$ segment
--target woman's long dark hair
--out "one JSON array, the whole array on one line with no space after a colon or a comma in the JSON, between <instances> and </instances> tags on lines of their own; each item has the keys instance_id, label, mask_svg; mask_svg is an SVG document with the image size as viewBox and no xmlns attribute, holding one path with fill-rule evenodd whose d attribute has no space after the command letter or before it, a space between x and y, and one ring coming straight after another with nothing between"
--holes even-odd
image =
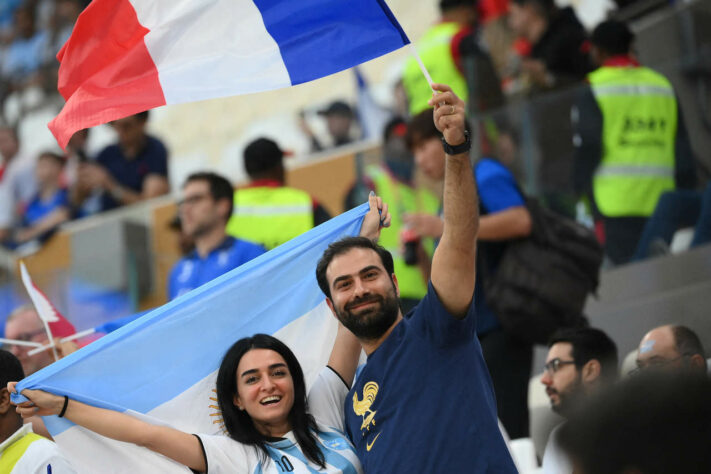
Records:
<instances>
[{"instance_id":1,"label":"woman's long dark hair","mask_svg":"<svg viewBox=\"0 0 711 474\"><path fill-rule=\"evenodd\" d=\"M292 351L280 340L265 334L254 334L256 335L238 340L226 353L220 366L216 382L218 403L222 414L226 429L230 437L241 443L256 446L268 457L264 435L257 430L249 414L245 411L239 410L234 404L234 397L237 392L237 367L244 354L253 349L267 349L275 351L283 357L293 380L294 392L294 402L288 416L295 438L306 458L325 469L325 458L318 445L316 436L317 426L313 417L307 413L306 390L302 368Z\"/></svg>"}]
</instances>

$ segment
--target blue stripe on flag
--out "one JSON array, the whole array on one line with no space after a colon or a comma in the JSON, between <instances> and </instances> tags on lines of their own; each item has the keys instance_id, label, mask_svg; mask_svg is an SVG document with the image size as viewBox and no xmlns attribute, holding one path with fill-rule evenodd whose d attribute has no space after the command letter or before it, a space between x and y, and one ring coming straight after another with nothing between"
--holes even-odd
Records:
<instances>
[{"instance_id":1,"label":"blue stripe on flag","mask_svg":"<svg viewBox=\"0 0 711 474\"><path fill-rule=\"evenodd\" d=\"M253 0L261 13L267 30L278 44L293 86L338 72L396 50L410 42L384 0Z\"/></svg>"},{"instance_id":2,"label":"blue stripe on flag","mask_svg":"<svg viewBox=\"0 0 711 474\"><path fill-rule=\"evenodd\" d=\"M313 309L324 299L315 279L315 266L328 244L344 236L357 234L369 205L363 204L188 293L147 314L21 381L17 388L39 389L63 395L92 405L122 411L128 409L144 413L174 398L217 369L226 350L238 339L258 332L271 334ZM24 401L24 397L13 393L12 398L17 403Z\"/></svg>"}]
</instances>

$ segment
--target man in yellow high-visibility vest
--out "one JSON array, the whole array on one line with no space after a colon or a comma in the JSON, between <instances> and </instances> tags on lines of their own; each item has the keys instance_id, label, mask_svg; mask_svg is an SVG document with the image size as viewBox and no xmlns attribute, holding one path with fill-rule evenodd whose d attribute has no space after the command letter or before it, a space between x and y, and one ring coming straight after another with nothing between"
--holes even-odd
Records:
<instances>
[{"instance_id":1,"label":"man in yellow high-visibility vest","mask_svg":"<svg viewBox=\"0 0 711 474\"><path fill-rule=\"evenodd\" d=\"M16 474L27 473L51 473L60 474L76 472L62 455L56 444L32 431L32 423L23 424L22 418L10 403L10 394L6 388L9 381L16 381L24 379L24 373L19 360L12 353L0 349L0 473Z\"/></svg>"},{"instance_id":2,"label":"man in yellow high-visibility vest","mask_svg":"<svg viewBox=\"0 0 711 474\"><path fill-rule=\"evenodd\" d=\"M632 257L645 223L653 211L661 194L677 187L691 187L696 183L693 158L683 120L672 85L664 76L639 64L630 52L634 36L625 24L617 21L606 21L597 26L592 35L592 52L594 60L600 67L588 75L589 87L582 91L572 111L574 134L573 140L576 150L573 181L577 192L587 197L592 205L598 235L610 260L615 264L624 264Z\"/></svg>"},{"instance_id":3,"label":"man in yellow high-visibility vest","mask_svg":"<svg viewBox=\"0 0 711 474\"><path fill-rule=\"evenodd\" d=\"M235 190L233 214L227 225L227 233L235 237L260 244L269 250L293 238L330 219L329 213L305 191L285 186L285 170L283 164L284 151L272 140L265 138L259 138L248 145L244 152L245 169L251 180L250 185Z\"/></svg>"}]
</instances>

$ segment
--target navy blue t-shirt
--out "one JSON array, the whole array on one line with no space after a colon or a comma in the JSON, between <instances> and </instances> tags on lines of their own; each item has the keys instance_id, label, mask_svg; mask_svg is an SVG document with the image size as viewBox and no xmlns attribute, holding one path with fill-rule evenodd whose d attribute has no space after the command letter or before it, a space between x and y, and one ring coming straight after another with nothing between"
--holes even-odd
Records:
<instances>
[{"instance_id":1,"label":"navy blue t-shirt","mask_svg":"<svg viewBox=\"0 0 711 474\"><path fill-rule=\"evenodd\" d=\"M171 272L168 283L168 296L170 300L204 284L260 255L265 253L265 249L259 245L231 237L227 237L222 244L212 251L203 259L194 251L176 263Z\"/></svg>"},{"instance_id":2,"label":"navy blue t-shirt","mask_svg":"<svg viewBox=\"0 0 711 474\"><path fill-rule=\"evenodd\" d=\"M510 208L525 205L525 200L521 193L511 172L502 163L490 158L483 158L477 164L474 170L480 203L482 210L482 215L492 214L506 210ZM478 334L482 335L501 326L498 319L487 305L483 287L483 281L486 277L486 272L493 275L506 243L480 242L477 270L480 274L478 278L475 293L475 301L478 320ZM481 266L486 262L488 271L483 271Z\"/></svg>"},{"instance_id":3,"label":"navy blue t-shirt","mask_svg":"<svg viewBox=\"0 0 711 474\"><path fill-rule=\"evenodd\" d=\"M478 340L475 336L476 318L473 303L464 319L458 320L446 311L430 282L426 296L393 330L386 340L368 358L345 402L346 432L355 446L366 473L515 473L516 469L498 427L495 399L489 375Z\"/></svg>"},{"instance_id":4,"label":"navy blue t-shirt","mask_svg":"<svg viewBox=\"0 0 711 474\"><path fill-rule=\"evenodd\" d=\"M61 208L69 208L69 201L67 189L59 189L49 200L43 201L38 193L28 205L23 216L23 227L30 227L36 224L45 217L54 211Z\"/></svg>"},{"instance_id":5,"label":"navy blue t-shirt","mask_svg":"<svg viewBox=\"0 0 711 474\"><path fill-rule=\"evenodd\" d=\"M167 177L168 173L168 153L162 142L152 136L147 136L146 144L142 151L133 159L127 159L119 145L110 145L100 152L96 159L96 163L104 167L119 184L136 192L142 192L144 179L151 174ZM103 193L102 200L102 210L108 210L116 207L120 204L108 193Z\"/></svg>"}]
</instances>

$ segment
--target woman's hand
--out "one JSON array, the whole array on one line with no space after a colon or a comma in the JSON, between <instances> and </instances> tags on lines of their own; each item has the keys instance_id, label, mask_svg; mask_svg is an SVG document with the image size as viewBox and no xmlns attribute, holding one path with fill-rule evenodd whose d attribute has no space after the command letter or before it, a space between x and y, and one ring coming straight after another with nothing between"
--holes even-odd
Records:
<instances>
[{"instance_id":1,"label":"woman's hand","mask_svg":"<svg viewBox=\"0 0 711 474\"><path fill-rule=\"evenodd\" d=\"M24 389L21 394L29 400L17 405L16 410L23 418L28 418L34 416L43 416L56 415L60 413L64 404L64 397L55 395L39 390ZM10 393L16 393L16 386L17 382L9 382L7 388Z\"/></svg>"}]
</instances>

